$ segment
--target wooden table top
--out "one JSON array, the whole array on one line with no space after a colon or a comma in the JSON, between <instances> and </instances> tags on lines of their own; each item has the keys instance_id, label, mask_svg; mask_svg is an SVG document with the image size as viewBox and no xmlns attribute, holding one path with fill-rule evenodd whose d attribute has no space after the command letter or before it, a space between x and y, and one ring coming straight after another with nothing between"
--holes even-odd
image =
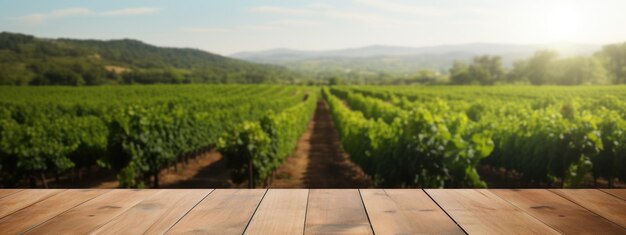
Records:
<instances>
[{"instance_id":1,"label":"wooden table top","mask_svg":"<svg viewBox=\"0 0 626 235\"><path fill-rule=\"evenodd\" d=\"M538 234L626 234L626 189L530 189L518 190L496 189L260 189L157 189L140 190L119 189L0 189L0 234L173 234L190 233L213 234Z\"/></svg>"}]
</instances>

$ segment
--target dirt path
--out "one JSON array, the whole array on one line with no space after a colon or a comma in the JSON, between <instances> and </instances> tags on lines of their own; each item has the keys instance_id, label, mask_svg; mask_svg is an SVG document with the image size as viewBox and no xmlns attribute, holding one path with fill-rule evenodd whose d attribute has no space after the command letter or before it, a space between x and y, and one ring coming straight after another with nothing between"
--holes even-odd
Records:
<instances>
[{"instance_id":1,"label":"dirt path","mask_svg":"<svg viewBox=\"0 0 626 235\"><path fill-rule=\"evenodd\" d=\"M334 127L330 112L325 101L318 101L317 108L312 121L309 124L307 130L300 139L293 156L287 159L283 166L278 169L275 177L270 187L273 188L365 188L371 185L369 178L363 173L361 169L349 160L348 155L342 152L338 134Z\"/></svg>"},{"instance_id":2,"label":"dirt path","mask_svg":"<svg viewBox=\"0 0 626 235\"><path fill-rule=\"evenodd\" d=\"M318 100L316 112L306 131L299 140L296 150L277 171L270 185L271 188L363 188L372 187L368 176L364 174L360 168L349 160L348 155L342 152L338 134L334 127L332 118L326 102ZM172 167L162 170L160 176L160 188L245 188L247 184L235 185L230 179L230 174L226 166L226 162L217 151L210 151L194 158L185 166L179 163L176 170ZM101 188L116 188L118 184L113 171L106 171L102 175L96 174L81 181L69 183L72 187Z\"/></svg>"}]
</instances>

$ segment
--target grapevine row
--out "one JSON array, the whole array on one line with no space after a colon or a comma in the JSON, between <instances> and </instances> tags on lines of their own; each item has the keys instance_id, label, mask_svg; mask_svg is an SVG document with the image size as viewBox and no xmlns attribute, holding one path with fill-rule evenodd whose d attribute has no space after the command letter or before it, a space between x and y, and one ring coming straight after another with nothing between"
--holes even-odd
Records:
<instances>
[{"instance_id":1,"label":"grapevine row","mask_svg":"<svg viewBox=\"0 0 626 235\"><path fill-rule=\"evenodd\" d=\"M337 127L344 150L349 153L354 162L360 165L366 173L373 177L378 186L427 187L486 187L485 183L480 180L475 168L476 164L490 153L493 147L488 132L472 132L467 129L467 118L464 114L450 115L437 114L422 108L409 111L403 111L373 99L350 93L343 93L337 90L324 89L323 94L329 103L334 122ZM339 98L334 93L347 99L350 108Z\"/></svg>"},{"instance_id":2,"label":"grapevine row","mask_svg":"<svg viewBox=\"0 0 626 235\"><path fill-rule=\"evenodd\" d=\"M158 174L161 169L177 161L186 160L189 156L216 146L220 137L243 122L260 120L269 112L279 113L301 103L307 89L296 87L228 85L190 85L173 87L163 86L69 88L63 87L23 88L2 88L0 114L0 172L3 185L12 186L29 179L32 187L39 178L45 184L45 175L61 175L72 169L96 165L103 168L111 168L116 170L121 187L144 187L150 181L157 187L159 183Z\"/></svg>"},{"instance_id":3,"label":"grapevine row","mask_svg":"<svg viewBox=\"0 0 626 235\"><path fill-rule=\"evenodd\" d=\"M494 151L481 163L520 173L524 181L551 185L560 182L562 187L576 187L589 172L596 179L601 177L608 180L610 187L617 180L626 181L626 134L626 103L621 100L626 95L622 87L579 87L571 88L553 87L526 89L519 87L482 88L478 89L453 87L445 89L441 88L393 88L366 87L348 88L344 87L336 89L336 93L352 94L347 99L350 104L360 108L359 100L371 99L370 103L382 103L387 106L391 104L398 109L405 110L424 108L435 112L452 111L466 114L469 118L469 126L476 131L489 132L495 145ZM377 116L389 121L389 117L377 115ZM380 105L368 105L370 109ZM363 110L367 113L373 111Z\"/></svg>"}]
</instances>

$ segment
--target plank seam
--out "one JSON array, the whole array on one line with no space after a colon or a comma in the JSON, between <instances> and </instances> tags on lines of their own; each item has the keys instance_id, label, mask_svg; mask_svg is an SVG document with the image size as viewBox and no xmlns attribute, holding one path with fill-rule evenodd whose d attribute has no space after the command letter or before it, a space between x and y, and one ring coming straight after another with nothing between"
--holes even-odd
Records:
<instances>
[{"instance_id":1,"label":"plank seam","mask_svg":"<svg viewBox=\"0 0 626 235\"><path fill-rule=\"evenodd\" d=\"M38 224L33 226L22 232L19 234L23 234L40 226L59 216L60 216L77 207L88 202L104 195L114 190L108 190L107 192L100 194L94 197L76 205L48 219Z\"/></svg>"},{"instance_id":2,"label":"plank seam","mask_svg":"<svg viewBox=\"0 0 626 235\"><path fill-rule=\"evenodd\" d=\"M496 193L489 191L492 194L501 199L507 203L518 209L525 214L526 214L535 219L559 233L564 234L566 234L565 233L554 227L549 224L546 223L540 219L527 212L522 208L519 207L511 202L505 198L501 196Z\"/></svg>"},{"instance_id":3,"label":"plank seam","mask_svg":"<svg viewBox=\"0 0 626 235\"><path fill-rule=\"evenodd\" d=\"M452 221L466 234L470 234L451 216L432 196L423 188L420 189L437 205Z\"/></svg>"},{"instance_id":4,"label":"plank seam","mask_svg":"<svg viewBox=\"0 0 626 235\"><path fill-rule=\"evenodd\" d=\"M64 189L56 193L54 193L46 197L36 201L23 207L4 216L0 217L0 219L3 219L13 214L23 210L27 208L32 206L33 205L43 201L56 195L65 191L67 191L67 189ZM53 189L48 189L51 190L55 190ZM47 188L46 190L48 190ZM24 191L23 189L22 191ZM20 190L19 192L21 192ZM13 195L12 193L11 195Z\"/></svg>"},{"instance_id":5,"label":"plank seam","mask_svg":"<svg viewBox=\"0 0 626 235\"><path fill-rule=\"evenodd\" d=\"M312 190L308 189L307 190L307 200L305 210L305 216L303 230L303 235L306 234L307 220L308 214L308 210L310 195L310 191Z\"/></svg>"},{"instance_id":6,"label":"plank seam","mask_svg":"<svg viewBox=\"0 0 626 235\"><path fill-rule=\"evenodd\" d=\"M193 206L182 216L174 223L163 233L166 234L176 225L185 217L187 216L189 212L190 212L196 207L210 195L216 190L214 189L210 189L212 190L208 193L200 200Z\"/></svg>"},{"instance_id":7,"label":"plank seam","mask_svg":"<svg viewBox=\"0 0 626 235\"><path fill-rule=\"evenodd\" d=\"M23 191L23 189L18 189L17 191L10 193L1 197L0 198L1 199L5 197L10 196L16 193Z\"/></svg>"},{"instance_id":8,"label":"plank seam","mask_svg":"<svg viewBox=\"0 0 626 235\"><path fill-rule=\"evenodd\" d=\"M614 224L620 227L625 228L625 227L609 219L595 212L580 204L560 194L555 192L551 189L548 189L548 191L557 195L583 208L593 214L598 216L599 217L604 219L609 222Z\"/></svg>"},{"instance_id":9,"label":"plank seam","mask_svg":"<svg viewBox=\"0 0 626 235\"><path fill-rule=\"evenodd\" d=\"M261 203L263 202L264 198L267 194L269 190L270 189L265 189L265 191L261 199L256 206L254 211L250 217L247 224L246 225L242 233L242 234L246 234L245 233L250 224L252 220L256 214L257 211L260 206Z\"/></svg>"},{"instance_id":10,"label":"plank seam","mask_svg":"<svg viewBox=\"0 0 626 235\"><path fill-rule=\"evenodd\" d=\"M624 199L608 191L605 191L605 189L596 189L610 195L619 199L622 200L626 201L626 199Z\"/></svg>"},{"instance_id":11,"label":"plank seam","mask_svg":"<svg viewBox=\"0 0 626 235\"><path fill-rule=\"evenodd\" d=\"M368 212L366 207L361 193L361 189L358 189L359 195L361 201L368 220L369 226L373 234L375 235L376 233L373 228L373 226Z\"/></svg>"}]
</instances>

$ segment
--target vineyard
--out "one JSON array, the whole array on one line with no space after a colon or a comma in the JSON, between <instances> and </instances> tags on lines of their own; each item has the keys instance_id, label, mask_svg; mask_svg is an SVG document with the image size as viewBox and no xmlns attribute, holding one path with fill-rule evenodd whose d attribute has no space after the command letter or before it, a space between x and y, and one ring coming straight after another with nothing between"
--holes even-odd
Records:
<instances>
[{"instance_id":1,"label":"vineyard","mask_svg":"<svg viewBox=\"0 0 626 235\"><path fill-rule=\"evenodd\" d=\"M623 86L558 87L496 86L492 87L452 86L343 86L315 87L264 85L153 85L147 86L55 87L0 87L0 179L3 187L46 187L47 179L65 176L76 170L95 167L114 171L121 187L159 187L159 172L178 163L185 163L202 152L218 151L225 160L233 183L248 183L250 187L267 187L274 174L293 153L321 101L328 104L333 125L323 127L336 129L341 146L333 147L348 154L350 160L368 175L375 187L490 187L477 168L503 169L507 174L519 175L523 183L548 187L578 187L585 178L606 181L610 188L626 180L626 91Z\"/></svg>"},{"instance_id":2,"label":"vineyard","mask_svg":"<svg viewBox=\"0 0 626 235\"><path fill-rule=\"evenodd\" d=\"M3 186L12 187L27 180L34 187L40 179L44 185L48 176L58 177L72 169L96 166L114 169L121 187L159 186L159 170L176 162L185 162L193 155L212 148L218 148L226 154L244 158L253 156L254 180L265 180L268 172L279 166L292 148L314 110L317 92L311 89L299 87L260 85L190 85L186 86L142 86L71 88L61 87L25 88L4 87L0 89L0 175ZM233 160L228 163L237 173L247 174L249 162Z\"/></svg>"},{"instance_id":3,"label":"vineyard","mask_svg":"<svg viewBox=\"0 0 626 235\"><path fill-rule=\"evenodd\" d=\"M547 186L577 187L586 175L592 174L594 181L600 178L608 180L608 186L612 187L616 179L623 182L626 178L626 94L623 87L429 87L365 87L351 86L325 89L323 95L330 103L341 137L344 148L359 165L382 186L429 187L483 187L487 186L477 173L476 166L482 164L520 174L524 182Z\"/></svg>"}]
</instances>

